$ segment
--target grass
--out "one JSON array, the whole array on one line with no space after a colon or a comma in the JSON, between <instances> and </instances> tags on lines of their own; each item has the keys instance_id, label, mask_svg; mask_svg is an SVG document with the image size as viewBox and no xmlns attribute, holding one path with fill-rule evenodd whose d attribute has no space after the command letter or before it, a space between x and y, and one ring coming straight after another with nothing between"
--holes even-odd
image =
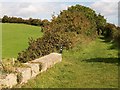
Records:
<instances>
[{"instance_id":1,"label":"grass","mask_svg":"<svg viewBox=\"0 0 120 90\"><path fill-rule=\"evenodd\" d=\"M114 48L112 43L110 42L106 42L103 38L99 38L95 40L88 44L80 44L76 47L71 50L68 51L64 50L63 54L63 58L62 62L57 64L53 67L47 70L47 71L40 74L35 78L31 80L28 80L30 81L21 87L26 88L117 88L118 86L118 50L115 48ZM7 24L2 24L2 54L3 58L8 58L17 57L17 53L27 48L28 44L28 37L31 37L36 38L42 36L42 33L40 32L40 28L38 27L28 25L20 24L9 24L5 23Z\"/></svg>"},{"instance_id":2,"label":"grass","mask_svg":"<svg viewBox=\"0 0 120 90\"><path fill-rule=\"evenodd\" d=\"M21 51L26 49L28 45L28 39L29 37L33 37L34 39L38 37L42 36L42 34L40 30L40 27L27 25L23 24L11 24L5 23L3 24L2 25L2 58L14 58L12 57L16 58L18 53L21 52Z\"/></svg>"},{"instance_id":3,"label":"grass","mask_svg":"<svg viewBox=\"0 0 120 90\"><path fill-rule=\"evenodd\" d=\"M35 79L29 80L30 81L21 87L24 88L118 88L118 51L115 49L111 49L109 48L113 45L111 43L107 43L102 39L95 39L97 40L93 41L87 45L79 45L73 49L68 51L64 50L63 54L63 58L62 62L57 64L53 67L44 72L36 77Z\"/></svg>"}]
</instances>

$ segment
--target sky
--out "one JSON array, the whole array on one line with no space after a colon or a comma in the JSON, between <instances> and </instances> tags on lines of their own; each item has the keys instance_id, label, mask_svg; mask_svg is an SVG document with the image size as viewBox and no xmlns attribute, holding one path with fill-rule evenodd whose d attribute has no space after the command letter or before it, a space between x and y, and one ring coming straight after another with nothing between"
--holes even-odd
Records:
<instances>
[{"instance_id":1,"label":"sky","mask_svg":"<svg viewBox=\"0 0 120 90\"><path fill-rule=\"evenodd\" d=\"M51 18L52 14L55 14L56 15L60 13L60 11L65 10L69 7L73 5L79 4L85 6L89 7L95 10L96 12L102 14L100 15L104 15L108 22L118 25L118 4L119 0L0 0L0 17L3 17L4 15L13 16L19 17L26 18L26 19L31 17L32 18L48 19L49 21Z\"/></svg>"}]
</instances>

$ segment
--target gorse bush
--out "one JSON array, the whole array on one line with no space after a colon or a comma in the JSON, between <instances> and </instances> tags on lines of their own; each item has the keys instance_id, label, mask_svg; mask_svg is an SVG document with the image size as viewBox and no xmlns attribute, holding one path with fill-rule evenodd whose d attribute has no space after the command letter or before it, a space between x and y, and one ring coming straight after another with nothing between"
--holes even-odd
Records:
<instances>
[{"instance_id":1,"label":"gorse bush","mask_svg":"<svg viewBox=\"0 0 120 90\"><path fill-rule=\"evenodd\" d=\"M54 52L59 52L59 50L61 45L67 49L72 48L73 43L71 39L68 34L69 33L64 34L65 37L64 38L60 36L63 36L59 33L57 33L51 34L53 33L48 33L46 34L41 38L36 39L38 40L33 40L32 37L29 41L29 46L26 50L21 52L22 53L17 54L19 55L18 58L19 61L25 63L25 62L33 60L40 57L48 54Z\"/></svg>"},{"instance_id":2,"label":"gorse bush","mask_svg":"<svg viewBox=\"0 0 120 90\"><path fill-rule=\"evenodd\" d=\"M98 17L94 10L90 9L90 8L79 5L74 6L70 7L69 6L68 10L64 10L60 12L60 16L59 14L56 18L53 14L51 22L48 25L47 22L44 28L43 27L44 36L41 38L37 38L39 39L33 40L32 37L29 41L29 45L27 49L23 51L18 54L18 58L17 59L21 62L25 62L30 61L35 59L53 52L59 52L60 47L62 46L64 50L65 49L69 49L73 48L76 44L76 43L80 41L81 38L80 37L79 39L80 35L86 36L85 37L93 39L96 38L97 24L99 22L101 22L101 20L98 20ZM105 18L103 17L102 17L103 19ZM45 20L44 22L46 22Z\"/></svg>"}]
</instances>

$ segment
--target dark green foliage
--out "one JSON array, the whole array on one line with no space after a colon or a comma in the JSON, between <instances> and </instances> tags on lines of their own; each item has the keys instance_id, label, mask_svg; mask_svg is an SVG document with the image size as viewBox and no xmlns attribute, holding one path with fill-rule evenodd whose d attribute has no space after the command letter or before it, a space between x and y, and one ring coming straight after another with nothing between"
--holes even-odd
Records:
<instances>
[{"instance_id":1,"label":"dark green foliage","mask_svg":"<svg viewBox=\"0 0 120 90\"><path fill-rule=\"evenodd\" d=\"M114 25L109 23L105 26L103 36L104 34L105 38L112 38L113 36L112 37L113 31L112 33L114 26Z\"/></svg>"},{"instance_id":2,"label":"dark green foliage","mask_svg":"<svg viewBox=\"0 0 120 90\"><path fill-rule=\"evenodd\" d=\"M43 20L38 19L34 19L30 18L29 19L25 19L14 17L9 17L5 15L2 19L2 23L22 23L31 25L40 26L45 26L50 23L49 22L48 19L46 22L46 19L42 21Z\"/></svg>"},{"instance_id":3,"label":"dark green foliage","mask_svg":"<svg viewBox=\"0 0 120 90\"><path fill-rule=\"evenodd\" d=\"M106 24L106 19L103 18L105 17L99 14L96 19L97 29L97 31L98 35L103 34L104 30L105 27L107 23ZM100 34L100 32L101 32L101 33Z\"/></svg>"},{"instance_id":4,"label":"dark green foliage","mask_svg":"<svg viewBox=\"0 0 120 90\"><path fill-rule=\"evenodd\" d=\"M113 24L107 23L107 25L105 26L103 34L107 40L108 39L110 41L112 41L117 42L120 47L120 27L118 25L118 27Z\"/></svg>"},{"instance_id":5,"label":"dark green foliage","mask_svg":"<svg viewBox=\"0 0 120 90\"><path fill-rule=\"evenodd\" d=\"M9 22L9 17L5 15L2 19L2 21L3 23L8 22Z\"/></svg>"},{"instance_id":6,"label":"dark green foliage","mask_svg":"<svg viewBox=\"0 0 120 90\"><path fill-rule=\"evenodd\" d=\"M114 35L114 31L115 33L117 31L117 27L113 24L107 23L106 27L105 25L103 36L104 34L105 38L108 38L113 39Z\"/></svg>"},{"instance_id":7,"label":"dark green foliage","mask_svg":"<svg viewBox=\"0 0 120 90\"><path fill-rule=\"evenodd\" d=\"M42 28L44 32L44 36L41 38L36 39L38 40L34 40L31 38L29 42L29 47L24 51L20 53L19 52L18 59L21 62L25 62L33 60L40 57L48 54L52 52L59 52L60 48L60 46L63 46L63 49L69 49L75 46L78 41L82 41L80 37L81 35L87 38L93 39L96 38L96 33L98 26L97 24L98 22L102 24L101 25L100 28L104 22L104 17L103 17L99 15L97 16L95 12L91 9L90 8L79 5L74 6L70 7L69 6L68 10L63 10L56 18L53 14L51 22L49 24L47 20L44 20L42 21L44 24ZM31 22L32 19L28 20Z\"/></svg>"}]
</instances>

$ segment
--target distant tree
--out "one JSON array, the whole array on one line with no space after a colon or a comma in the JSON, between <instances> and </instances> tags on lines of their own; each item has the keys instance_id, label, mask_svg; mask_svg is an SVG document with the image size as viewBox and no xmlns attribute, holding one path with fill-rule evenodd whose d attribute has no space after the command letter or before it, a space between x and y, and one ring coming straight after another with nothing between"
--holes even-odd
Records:
<instances>
[{"instance_id":1,"label":"distant tree","mask_svg":"<svg viewBox=\"0 0 120 90\"><path fill-rule=\"evenodd\" d=\"M24 20L21 18L17 18L17 23L24 23Z\"/></svg>"},{"instance_id":2,"label":"distant tree","mask_svg":"<svg viewBox=\"0 0 120 90\"><path fill-rule=\"evenodd\" d=\"M9 22L9 17L7 15L3 15L5 16L2 18L2 23L5 23Z\"/></svg>"},{"instance_id":3,"label":"distant tree","mask_svg":"<svg viewBox=\"0 0 120 90\"><path fill-rule=\"evenodd\" d=\"M50 22L46 19L43 20L39 19L32 19L34 18L25 19L14 17L9 17L6 15L2 18L2 22L5 23L22 23L32 25L39 26L43 26L41 27L47 26Z\"/></svg>"},{"instance_id":4,"label":"distant tree","mask_svg":"<svg viewBox=\"0 0 120 90\"><path fill-rule=\"evenodd\" d=\"M18 23L17 20L17 18L16 17L12 17L10 18L9 19L9 23Z\"/></svg>"},{"instance_id":5,"label":"distant tree","mask_svg":"<svg viewBox=\"0 0 120 90\"><path fill-rule=\"evenodd\" d=\"M40 26L41 24L41 20L39 19L32 19L31 21L31 25Z\"/></svg>"},{"instance_id":6,"label":"distant tree","mask_svg":"<svg viewBox=\"0 0 120 90\"><path fill-rule=\"evenodd\" d=\"M28 24L32 25L32 23L33 19L31 17L30 19L29 17Z\"/></svg>"},{"instance_id":7,"label":"distant tree","mask_svg":"<svg viewBox=\"0 0 120 90\"><path fill-rule=\"evenodd\" d=\"M50 22L46 19L44 19L43 21L42 19L43 26L45 26L49 25Z\"/></svg>"}]
</instances>

